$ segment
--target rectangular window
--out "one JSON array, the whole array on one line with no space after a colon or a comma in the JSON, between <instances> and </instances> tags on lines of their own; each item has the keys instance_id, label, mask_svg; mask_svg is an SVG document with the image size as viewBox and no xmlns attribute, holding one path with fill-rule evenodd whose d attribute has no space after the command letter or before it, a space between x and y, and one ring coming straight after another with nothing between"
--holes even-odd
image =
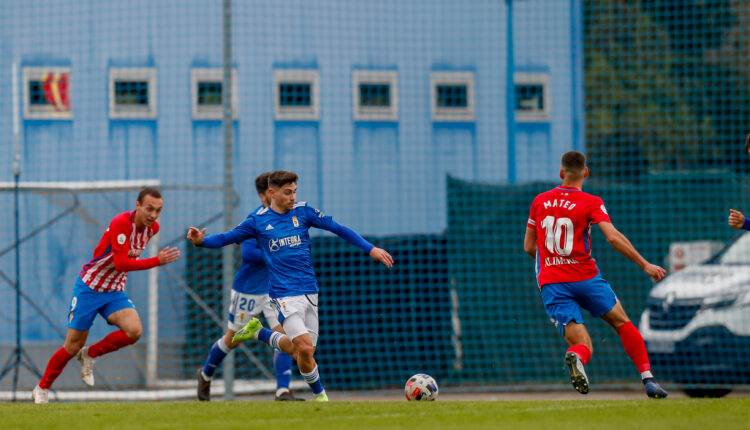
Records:
<instances>
[{"instance_id":1,"label":"rectangular window","mask_svg":"<svg viewBox=\"0 0 750 430\"><path fill-rule=\"evenodd\" d=\"M353 75L353 112L355 121L398 121L397 72L389 70L354 70Z\"/></svg>"},{"instance_id":2,"label":"rectangular window","mask_svg":"<svg viewBox=\"0 0 750 430\"><path fill-rule=\"evenodd\" d=\"M311 83L307 82L288 82L288 83L279 83L279 98L278 102L281 107L310 107L312 104Z\"/></svg>"},{"instance_id":3,"label":"rectangular window","mask_svg":"<svg viewBox=\"0 0 750 430\"><path fill-rule=\"evenodd\" d=\"M70 68L60 67L28 67L23 69L24 119L73 119L71 100L72 92Z\"/></svg>"},{"instance_id":4,"label":"rectangular window","mask_svg":"<svg viewBox=\"0 0 750 430\"><path fill-rule=\"evenodd\" d=\"M114 92L115 98L115 105L120 106L138 106L147 107L149 102L149 85L148 81L139 81L121 80L119 81L115 81L115 88Z\"/></svg>"},{"instance_id":5,"label":"rectangular window","mask_svg":"<svg viewBox=\"0 0 750 430\"><path fill-rule=\"evenodd\" d=\"M359 90L360 94L359 103L359 107L388 107L391 105L390 98L390 84L359 84Z\"/></svg>"},{"instance_id":6,"label":"rectangular window","mask_svg":"<svg viewBox=\"0 0 750 430\"><path fill-rule=\"evenodd\" d=\"M517 72L514 76L514 102L515 120L518 122L546 122L550 121L549 106L548 74L544 73L535 73Z\"/></svg>"},{"instance_id":7,"label":"rectangular window","mask_svg":"<svg viewBox=\"0 0 750 430\"><path fill-rule=\"evenodd\" d=\"M220 68L193 68L191 71L192 114L194 120L219 120L223 119L223 70ZM231 101L233 113L233 118L236 119L238 111L237 80L237 72L234 68L232 71L232 86Z\"/></svg>"},{"instance_id":8,"label":"rectangular window","mask_svg":"<svg viewBox=\"0 0 750 430\"><path fill-rule=\"evenodd\" d=\"M157 114L156 101L156 71L152 68L112 68L109 74L110 101L109 106L111 119L155 119Z\"/></svg>"},{"instance_id":9,"label":"rectangular window","mask_svg":"<svg viewBox=\"0 0 750 430\"><path fill-rule=\"evenodd\" d=\"M443 108L465 108L468 106L467 85L437 85L437 106Z\"/></svg>"},{"instance_id":10,"label":"rectangular window","mask_svg":"<svg viewBox=\"0 0 750 430\"><path fill-rule=\"evenodd\" d=\"M432 72L430 77L431 85L431 109L433 122L471 122L475 121L475 81L473 72Z\"/></svg>"},{"instance_id":11,"label":"rectangular window","mask_svg":"<svg viewBox=\"0 0 750 430\"><path fill-rule=\"evenodd\" d=\"M222 90L223 82L199 82L197 90L198 94L197 104L201 107L206 107L210 108L223 105Z\"/></svg>"},{"instance_id":12,"label":"rectangular window","mask_svg":"<svg viewBox=\"0 0 750 430\"><path fill-rule=\"evenodd\" d=\"M273 73L273 95L275 111L275 119L279 121L318 121L320 114L319 73L316 69L276 69Z\"/></svg>"}]
</instances>

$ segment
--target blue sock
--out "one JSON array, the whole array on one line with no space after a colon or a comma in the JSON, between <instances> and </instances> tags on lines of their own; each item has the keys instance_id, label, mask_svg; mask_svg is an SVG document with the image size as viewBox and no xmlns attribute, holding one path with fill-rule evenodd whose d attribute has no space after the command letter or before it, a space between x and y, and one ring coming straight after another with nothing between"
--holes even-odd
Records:
<instances>
[{"instance_id":1,"label":"blue sock","mask_svg":"<svg viewBox=\"0 0 750 430\"><path fill-rule=\"evenodd\" d=\"M279 344L281 340L285 335L281 333L274 331L264 327L259 330L257 334L257 339L267 344L273 348L279 349Z\"/></svg>"},{"instance_id":2,"label":"blue sock","mask_svg":"<svg viewBox=\"0 0 750 430\"><path fill-rule=\"evenodd\" d=\"M320 379L317 364L314 369L309 373L300 372L303 377L310 387L314 395L317 395L324 392L324 388Z\"/></svg>"},{"instance_id":3,"label":"blue sock","mask_svg":"<svg viewBox=\"0 0 750 430\"><path fill-rule=\"evenodd\" d=\"M269 344L271 337L271 336L274 332L274 331L264 327L259 330L257 339L267 344Z\"/></svg>"},{"instance_id":4,"label":"blue sock","mask_svg":"<svg viewBox=\"0 0 750 430\"><path fill-rule=\"evenodd\" d=\"M290 389L292 359L287 353L279 350L274 350L274 365L276 374L277 386L277 390L283 388Z\"/></svg>"},{"instance_id":5,"label":"blue sock","mask_svg":"<svg viewBox=\"0 0 750 430\"><path fill-rule=\"evenodd\" d=\"M210 350L206 361L203 368L203 374L208 377L212 377L215 371L218 366L223 360L230 350L225 343L222 337L214 343Z\"/></svg>"}]
</instances>

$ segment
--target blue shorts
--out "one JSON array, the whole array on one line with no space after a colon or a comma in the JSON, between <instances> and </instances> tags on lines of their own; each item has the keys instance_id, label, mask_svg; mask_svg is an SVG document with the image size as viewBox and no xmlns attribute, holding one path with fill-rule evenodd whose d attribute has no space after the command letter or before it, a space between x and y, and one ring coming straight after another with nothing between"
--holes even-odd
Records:
<instances>
[{"instance_id":1,"label":"blue shorts","mask_svg":"<svg viewBox=\"0 0 750 430\"><path fill-rule=\"evenodd\" d=\"M124 291L102 292L95 291L85 284L79 276L74 287L73 296L71 300L67 327L82 331L89 331L98 312L106 320L110 314L122 309L135 307L132 302Z\"/></svg>"},{"instance_id":2,"label":"blue shorts","mask_svg":"<svg viewBox=\"0 0 750 430\"><path fill-rule=\"evenodd\" d=\"M546 312L559 331L564 337L564 326L572 321L583 324L584 322L580 308L586 309L594 317L600 317L614 308L617 298L609 283L598 274L594 278L584 281L577 282L545 284L542 288L541 293Z\"/></svg>"}]
</instances>

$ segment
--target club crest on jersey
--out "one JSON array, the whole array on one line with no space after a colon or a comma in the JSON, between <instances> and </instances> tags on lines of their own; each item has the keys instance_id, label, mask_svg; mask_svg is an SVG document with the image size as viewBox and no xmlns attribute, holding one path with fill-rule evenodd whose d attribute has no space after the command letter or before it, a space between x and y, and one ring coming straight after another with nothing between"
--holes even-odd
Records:
<instances>
[{"instance_id":1,"label":"club crest on jersey","mask_svg":"<svg viewBox=\"0 0 750 430\"><path fill-rule=\"evenodd\" d=\"M117 240L118 244L122 245L126 243L127 238L125 234L120 234L117 236Z\"/></svg>"},{"instance_id":2,"label":"club crest on jersey","mask_svg":"<svg viewBox=\"0 0 750 430\"><path fill-rule=\"evenodd\" d=\"M278 239L274 238L269 240L269 250L272 252L276 252L280 250L283 246L295 247L303 244L299 235L295 235Z\"/></svg>"},{"instance_id":3,"label":"club crest on jersey","mask_svg":"<svg viewBox=\"0 0 750 430\"><path fill-rule=\"evenodd\" d=\"M602 204L600 207L600 208L604 214L608 215L608 213L604 205Z\"/></svg>"},{"instance_id":4,"label":"club crest on jersey","mask_svg":"<svg viewBox=\"0 0 750 430\"><path fill-rule=\"evenodd\" d=\"M299 222L297 217L295 216L292 217L292 222L294 226L295 227L299 227Z\"/></svg>"}]
</instances>

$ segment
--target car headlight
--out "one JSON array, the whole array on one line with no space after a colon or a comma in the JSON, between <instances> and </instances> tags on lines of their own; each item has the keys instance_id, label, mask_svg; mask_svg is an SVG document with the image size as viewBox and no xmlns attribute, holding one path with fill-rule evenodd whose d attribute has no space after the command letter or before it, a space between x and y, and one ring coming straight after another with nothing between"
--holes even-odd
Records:
<instances>
[{"instance_id":1,"label":"car headlight","mask_svg":"<svg viewBox=\"0 0 750 430\"><path fill-rule=\"evenodd\" d=\"M739 290L734 290L732 291L723 291L719 293L705 297L702 303L701 309L720 309L732 306L737 300L745 291Z\"/></svg>"}]
</instances>

